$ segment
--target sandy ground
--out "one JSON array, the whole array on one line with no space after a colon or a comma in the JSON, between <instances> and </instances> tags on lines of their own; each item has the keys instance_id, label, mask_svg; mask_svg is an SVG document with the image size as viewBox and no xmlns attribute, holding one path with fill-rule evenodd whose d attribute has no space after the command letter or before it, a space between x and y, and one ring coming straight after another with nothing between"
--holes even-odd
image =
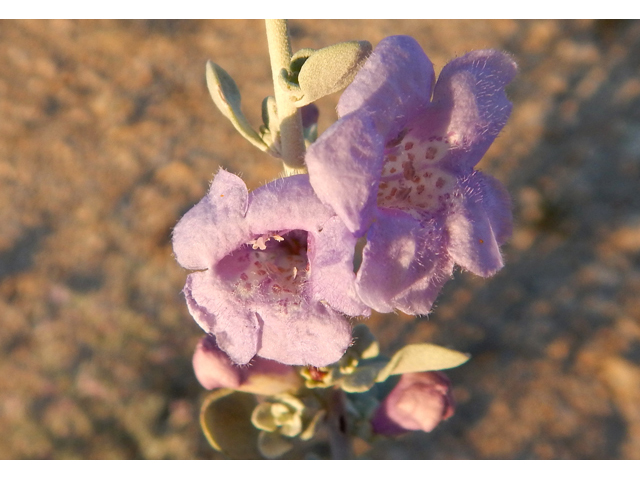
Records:
<instances>
[{"instance_id":1,"label":"sandy ground","mask_svg":"<svg viewBox=\"0 0 640 480\"><path fill-rule=\"evenodd\" d=\"M246 114L257 127L261 100L272 92L262 21L0 21L0 459L218 459L200 432L196 415L205 392L191 370L191 354L201 332L189 315L180 292L187 274L173 259L169 234L179 217L200 199L219 166L241 174L251 189L279 175L279 164L247 144L215 109L206 90L203 65L210 58L228 70L240 85ZM378 459L640 459L640 63L640 22L583 21L293 21L293 48L318 48L343 40L366 39L374 45L389 34L409 34L418 40L439 70L451 58L477 48L496 48L513 52L521 72L508 90L515 106L511 120L479 167L503 180L512 194L517 228L504 252L508 266L488 281L460 271L445 288L430 318L413 319L402 315L375 315L369 322L387 353L408 342L431 341L473 354L471 362L450 372L459 406L456 415L429 435L421 432L377 445L363 456ZM321 101L321 130L335 120L336 95Z\"/></svg>"}]
</instances>

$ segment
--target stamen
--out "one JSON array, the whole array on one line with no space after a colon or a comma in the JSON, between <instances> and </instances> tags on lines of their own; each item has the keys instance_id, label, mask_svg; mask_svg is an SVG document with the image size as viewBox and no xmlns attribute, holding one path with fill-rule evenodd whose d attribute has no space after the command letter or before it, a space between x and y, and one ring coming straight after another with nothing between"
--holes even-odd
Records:
<instances>
[{"instance_id":1,"label":"stamen","mask_svg":"<svg viewBox=\"0 0 640 480\"><path fill-rule=\"evenodd\" d=\"M269 237L263 235L254 240L249 241L248 244L251 245L253 250L265 250L266 248L266 241L268 241Z\"/></svg>"},{"instance_id":2,"label":"stamen","mask_svg":"<svg viewBox=\"0 0 640 480\"><path fill-rule=\"evenodd\" d=\"M247 242L246 246L223 260L218 266L233 286L235 294L241 297L252 297L256 295L263 295L272 296L273 302L285 309L298 304L302 301L301 290L306 283L309 272L309 263L307 255L307 232L298 230L291 231L269 232ZM276 242L269 242L272 238Z\"/></svg>"},{"instance_id":3,"label":"stamen","mask_svg":"<svg viewBox=\"0 0 640 480\"><path fill-rule=\"evenodd\" d=\"M266 243L272 238L281 243L284 239L283 237L277 234L270 235L264 234L254 240L247 242L248 244L252 246L253 250L266 250Z\"/></svg>"}]
</instances>

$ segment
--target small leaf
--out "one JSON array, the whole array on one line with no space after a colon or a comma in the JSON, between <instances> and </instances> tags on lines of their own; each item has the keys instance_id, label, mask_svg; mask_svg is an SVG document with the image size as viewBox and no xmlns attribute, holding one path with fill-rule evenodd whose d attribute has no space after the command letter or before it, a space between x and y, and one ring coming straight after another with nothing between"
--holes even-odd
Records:
<instances>
[{"instance_id":1,"label":"small leaf","mask_svg":"<svg viewBox=\"0 0 640 480\"><path fill-rule=\"evenodd\" d=\"M241 96L238 88L232 77L220 66L208 60L206 67L206 79L209 92L215 104L221 112L228 118L239 133L252 144L261 150L266 152L270 149L263 141L260 136L251 126L245 117L241 110Z\"/></svg>"},{"instance_id":2,"label":"small leaf","mask_svg":"<svg viewBox=\"0 0 640 480\"><path fill-rule=\"evenodd\" d=\"M324 418L326 414L326 410L319 410L314 416L309 424L304 431L300 434L299 438L305 441L310 440L315 434L320 423Z\"/></svg>"},{"instance_id":3,"label":"small leaf","mask_svg":"<svg viewBox=\"0 0 640 480\"><path fill-rule=\"evenodd\" d=\"M290 65L289 80L294 83L298 84L298 76L303 65L307 60L316 50L308 48L303 48L293 54L291 60Z\"/></svg>"},{"instance_id":4,"label":"small leaf","mask_svg":"<svg viewBox=\"0 0 640 480\"><path fill-rule=\"evenodd\" d=\"M206 67L206 74L207 84L212 98L215 104L226 117L231 119L236 115L236 111L240 110L241 96L238 88L232 77L220 66L208 60Z\"/></svg>"},{"instance_id":5,"label":"small leaf","mask_svg":"<svg viewBox=\"0 0 640 480\"><path fill-rule=\"evenodd\" d=\"M385 366L385 362L372 362L371 364L357 367L354 372L347 376L343 377L339 383L340 387L346 392L351 393L359 393L367 391L375 384L378 374Z\"/></svg>"},{"instance_id":6,"label":"small leaf","mask_svg":"<svg viewBox=\"0 0 640 480\"><path fill-rule=\"evenodd\" d=\"M387 379L391 375L416 372L435 371L447 369L456 367L466 362L470 357L469 355L453 350L433 344L422 343L424 344L414 344L405 346L394 355L385 368L381 370L376 379L376 382L381 382Z\"/></svg>"},{"instance_id":7,"label":"small leaf","mask_svg":"<svg viewBox=\"0 0 640 480\"><path fill-rule=\"evenodd\" d=\"M276 424L275 419L272 412L272 403L260 403L253 411L251 417L251 421L253 425L257 428L261 430L272 432L276 431L278 429L278 425Z\"/></svg>"},{"instance_id":8,"label":"small leaf","mask_svg":"<svg viewBox=\"0 0 640 480\"><path fill-rule=\"evenodd\" d=\"M257 448L258 436L259 431L251 424L251 414L257 403L254 395L227 389L214 390L205 400L200 410L200 423L205 436L213 448L233 459L258 459L262 458Z\"/></svg>"},{"instance_id":9,"label":"small leaf","mask_svg":"<svg viewBox=\"0 0 640 480\"><path fill-rule=\"evenodd\" d=\"M300 414L292 413L285 418L286 421L283 421L279 431L283 435L289 437L294 437L299 435L303 430L302 417Z\"/></svg>"},{"instance_id":10,"label":"small leaf","mask_svg":"<svg viewBox=\"0 0 640 480\"><path fill-rule=\"evenodd\" d=\"M280 457L293 448L293 443L278 433L272 432L261 431L258 440L258 449L263 456L269 459L275 459Z\"/></svg>"},{"instance_id":11,"label":"small leaf","mask_svg":"<svg viewBox=\"0 0 640 480\"><path fill-rule=\"evenodd\" d=\"M308 55L301 67L297 79L303 96L295 102L296 107L301 107L321 98L344 88L351 82L371 51L371 43L364 41L353 41L336 44L313 52L306 52L295 60L299 63Z\"/></svg>"}]
</instances>

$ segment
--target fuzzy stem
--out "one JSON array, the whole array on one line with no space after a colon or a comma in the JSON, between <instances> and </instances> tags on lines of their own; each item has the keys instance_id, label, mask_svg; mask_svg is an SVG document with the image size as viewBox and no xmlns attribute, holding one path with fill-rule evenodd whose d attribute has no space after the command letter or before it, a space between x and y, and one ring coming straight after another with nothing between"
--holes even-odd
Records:
<instances>
[{"instance_id":1,"label":"fuzzy stem","mask_svg":"<svg viewBox=\"0 0 640 480\"><path fill-rule=\"evenodd\" d=\"M291 100L288 92L281 87L279 79L282 69L288 70L290 65L292 55L287 20L265 20L268 45L279 123L281 157L284 163L286 172L293 170L301 170L305 168L304 161L305 146L303 137L302 122L300 113Z\"/></svg>"}]
</instances>

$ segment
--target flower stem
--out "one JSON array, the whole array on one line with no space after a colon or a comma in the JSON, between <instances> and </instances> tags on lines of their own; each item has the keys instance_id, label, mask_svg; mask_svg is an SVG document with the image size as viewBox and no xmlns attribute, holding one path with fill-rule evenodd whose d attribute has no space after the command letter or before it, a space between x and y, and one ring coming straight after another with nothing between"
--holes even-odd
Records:
<instances>
[{"instance_id":1,"label":"flower stem","mask_svg":"<svg viewBox=\"0 0 640 480\"><path fill-rule=\"evenodd\" d=\"M300 113L291 100L287 91L282 88L279 79L282 69L288 70L290 65L292 55L287 20L270 20L265 21L269 53L278 115L281 157L287 173L293 173L292 170L305 170L304 159L305 146L303 137L302 122Z\"/></svg>"},{"instance_id":2,"label":"flower stem","mask_svg":"<svg viewBox=\"0 0 640 480\"><path fill-rule=\"evenodd\" d=\"M338 388L333 388L329 393L329 411L327 420L327 424L329 429L329 440L332 459L337 460L348 460L353 458L353 449L351 439L347 430L347 418L345 408L345 402L346 400L344 391Z\"/></svg>"}]
</instances>

